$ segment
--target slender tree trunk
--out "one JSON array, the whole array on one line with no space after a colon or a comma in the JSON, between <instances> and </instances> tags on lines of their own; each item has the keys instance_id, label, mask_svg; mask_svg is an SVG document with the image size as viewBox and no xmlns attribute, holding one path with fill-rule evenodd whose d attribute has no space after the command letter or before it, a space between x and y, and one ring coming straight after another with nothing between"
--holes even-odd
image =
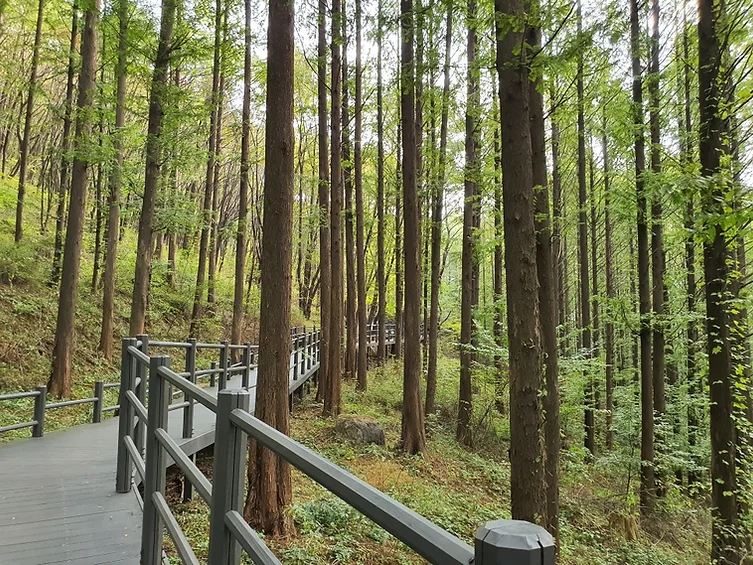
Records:
<instances>
[{"instance_id":1,"label":"slender tree trunk","mask_svg":"<svg viewBox=\"0 0 753 565\"><path fill-rule=\"evenodd\" d=\"M535 207L533 188L529 98L530 90L527 50L519 51L524 40L522 26L512 26L504 32L497 18L497 57L496 64L499 80L502 121L502 157L506 271L507 317L510 359L510 427L511 503L513 518L547 524L547 511L543 436L544 426L541 398L543 370L539 318L538 276L536 262L536 231L534 223ZM518 0L495 0L496 12L522 22L526 18L528 5Z\"/></svg>"},{"instance_id":2,"label":"slender tree trunk","mask_svg":"<svg viewBox=\"0 0 753 565\"><path fill-rule=\"evenodd\" d=\"M340 414L342 359L343 348L342 337L343 315L343 253L341 221L343 202L341 153L341 120L342 72L341 65L342 21L343 16L341 0L332 0L332 37L331 102L331 154L330 163L331 193L330 197L331 273L331 302L329 340L329 373L328 384L324 397L324 415L336 416Z\"/></svg>"},{"instance_id":3,"label":"slender tree trunk","mask_svg":"<svg viewBox=\"0 0 753 565\"><path fill-rule=\"evenodd\" d=\"M699 93L700 109L699 137L701 174L707 179L702 194L702 207L712 233L704 243L704 270L706 289L706 311L707 351L709 366L708 383L710 394L712 545L711 558L714 563L739 564L741 540L736 530L739 518L738 514L735 439L735 423L733 417L733 368L730 329L732 322L730 312L729 263L731 258L728 237L722 224L725 207L731 207L727 188L715 178L722 172L722 158L729 153L730 121L727 108L729 103L722 67L730 56L724 42L727 35L724 1L700 0L698 4Z\"/></svg>"},{"instance_id":4,"label":"slender tree trunk","mask_svg":"<svg viewBox=\"0 0 753 565\"><path fill-rule=\"evenodd\" d=\"M649 513L653 509L656 492L654 469L654 428L650 314L651 304L650 285L646 190L645 185L645 151L642 82L640 54L640 27L637 0L631 0L631 44L633 85L632 90L635 133L635 165L636 187L638 210L637 215L639 310L641 320L640 327L640 356L641 410L641 490L640 497L642 513Z\"/></svg>"},{"instance_id":5,"label":"slender tree trunk","mask_svg":"<svg viewBox=\"0 0 753 565\"><path fill-rule=\"evenodd\" d=\"M382 65L382 49L384 20L382 10L382 0L378 0L377 60L377 143L378 147L377 164L377 204L378 210L377 257L378 315L378 343L377 358L380 365L384 364L386 353L386 308L387 304L386 293L385 266L385 198L384 175L384 119Z\"/></svg>"},{"instance_id":6,"label":"slender tree trunk","mask_svg":"<svg viewBox=\"0 0 753 565\"><path fill-rule=\"evenodd\" d=\"M345 374L347 378L353 378L356 372L357 362L356 348L357 344L356 274L355 241L354 237L353 182L353 172L352 149L350 134L350 96L348 52L347 7L343 1L342 30L344 44L342 52L342 82L343 86L342 123L343 138L342 143L343 175L345 194L345 255L347 267L346 272L346 327Z\"/></svg>"},{"instance_id":7,"label":"slender tree trunk","mask_svg":"<svg viewBox=\"0 0 753 565\"><path fill-rule=\"evenodd\" d=\"M71 198L68 217L64 258L62 267L60 293L51 374L48 385L51 394L57 397L70 396L72 362L82 240L86 209L87 170L89 164L83 151L76 153L73 163L71 187ZM78 110L75 129L74 150L87 143L92 133L92 125L89 111L92 106L95 92L95 85L99 39L100 0L93 0L86 11L82 45L82 65L79 79Z\"/></svg>"},{"instance_id":8,"label":"slender tree trunk","mask_svg":"<svg viewBox=\"0 0 753 565\"><path fill-rule=\"evenodd\" d=\"M252 52L253 46L252 25L254 14L251 0L244 0L245 25L244 30L244 86L243 93L241 154L240 177L239 213L238 226L236 234L236 250L233 313L231 332L231 342L237 344L241 342L242 324L244 315L243 306L243 298L246 252L246 242L248 211L248 194L250 159L249 161L251 96L250 88L252 80Z\"/></svg>"},{"instance_id":9,"label":"slender tree trunk","mask_svg":"<svg viewBox=\"0 0 753 565\"><path fill-rule=\"evenodd\" d=\"M294 165L293 99L294 91L294 4L288 0L270 0L268 38L266 120L264 182L264 222L262 252L260 340L259 351L259 373L256 391L255 417L285 434L289 434L288 388L289 384L292 244ZM286 535L292 527L285 509L292 501L292 489L290 465L252 439L249 443L248 476L248 490L244 514L247 521L267 534L275 536Z\"/></svg>"},{"instance_id":10,"label":"slender tree trunk","mask_svg":"<svg viewBox=\"0 0 753 565\"><path fill-rule=\"evenodd\" d=\"M172 51L173 28L178 0L163 0L160 36L152 79L152 85L150 95L148 133L147 137L145 183L141 215L140 219L130 325L130 335L134 336L144 332L149 286L152 252L153 223L156 195L159 183L161 160L161 142L169 64Z\"/></svg>"},{"instance_id":11,"label":"slender tree trunk","mask_svg":"<svg viewBox=\"0 0 753 565\"><path fill-rule=\"evenodd\" d=\"M608 450L612 450L614 441L613 426L613 415L614 403L613 399L615 354L614 349L614 329L612 305L615 298L611 212L610 161L608 139L606 106L603 110L602 148L603 173L604 177L603 186L605 198L604 205L605 240L605 262L606 294L609 307L606 318L605 331L606 396L606 446Z\"/></svg>"},{"instance_id":12,"label":"slender tree trunk","mask_svg":"<svg viewBox=\"0 0 753 565\"><path fill-rule=\"evenodd\" d=\"M212 199L214 187L214 178L216 159L216 142L218 134L219 106L219 91L221 68L222 4L222 0L215 0L215 31L212 88L210 118L210 129L208 143L208 154L205 179L205 188L202 206L202 225L200 238L196 285L189 332L189 336L197 336L203 311L203 300L207 261L209 250L209 237L212 224Z\"/></svg>"},{"instance_id":13,"label":"slender tree trunk","mask_svg":"<svg viewBox=\"0 0 753 565\"><path fill-rule=\"evenodd\" d=\"M326 0L319 0L318 11L318 59L317 63L318 87L318 186L320 257L320 313L321 335L319 381L317 400L322 400L329 385L329 337L331 302L331 240L330 233L328 144L326 58L327 53L326 34L326 17L327 7Z\"/></svg>"},{"instance_id":14,"label":"slender tree trunk","mask_svg":"<svg viewBox=\"0 0 753 565\"><path fill-rule=\"evenodd\" d=\"M44 12L45 0L39 0L38 5L35 34L30 73L24 123L23 136L21 143L20 152L17 201L15 227L15 243L20 242L23 236L23 217L25 194L25 188L29 155L31 132L31 126L33 118L34 100L37 88L37 76Z\"/></svg>"},{"instance_id":15,"label":"slender tree trunk","mask_svg":"<svg viewBox=\"0 0 753 565\"><path fill-rule=\"evenodd\" d=\"M577 92L578 170L578 200L579 204L578 227L579 270L580 278L580 321L582 345L586 357L592 357L591 300L588 256L587 188L586 167L584 89L584 65L583 56L580 52L578 58L577 83ZM586 376L587 382L584 393L585 407L584 422L585 426L584 445L592 457L595 453L594 392L593 376L590 369L586 369ZM577 12L578 34L582 34L581 0L577 1Z\"/></svg>"},{"instance_id":16,"label":"slender tree trunk","mask_svg":"<svg viewBox=\"0 0 753 565\"><path fill-rule=\"evenodd\" d=\"M541 403L545 414L544 427L546 450L546 528L557 540L559 532L558 512L559 508L559 456L561 445L561 433L559 413L560 404L558 376L557 333L557 316L558 312L551 238L551 226L548 188L547 181L546 143L543 96L539 89L541 85L538 79L532 79L530 83L529 103L532 169L532 178L535 194L536 262L539 292L541 341L545 367L545 394ZM535 26L528 29L528 42L536 51L541 43L541 31Z\"/></svg>"},{"instance_id":17,"label":"slender tree trunk","mask_svg":"<svg viewBox=\"0 0 753 565\"><path fill-rule=\"evenodd\" d=\"M396 177L395 214L395 342L394 349L396 358L401 358L403 354L403 307L404 303L403 262L403 240L402 236L403 222L402 216L403 212L403 203L401 195L402 185L402 164L403 142L402 125L398 124Z\"/></svg>"},{"instance_id":18,"label":"slender tree trunk","mask_svg":"<svg viewBox=\"0 0 753 565\"><path fill-rule=\"evenodd\" d=\"M59 281L62 258L63 237L66 195L68 191L69 181L68 173L70 157L72 114L73 116L73 104L75 85L75 74L78 31L78 1L74 0L72 8L72 20L68 59L65 106L61 152L62 153L58 191L53 259L51 278L51 283L55 284Z\"/></svg>"},{"instance_id":19,"label":"slender tree trunk","mask_svg":"<svg viewBox=\"0 0 753 565\"><path fill-rule=\"evenodd\" d=\"M116 95L114 150L114 160L109 180L107 243L103 281L103 296L102 321L99 348L107 360L111 360L113 356L113 325L115 290L115 276L120 226L120 204L124 155L124 135L127 74L128 26L130 7L130 0L119 0L117 7L119 27L117 61L115 69Z\"/></svg>"},{"instance_id":20,"label":"slender tree trunk","mask_svg":"<svg viewBox=\"0 0 753 565\"><path fill-rule=\"evenodd\" d=\"M660 422L666 410L665 389L665 373L666 365L665 358L664 309L664 259L661 196L654 191L651 207L651 247L653 322L652 327L653 349L652 363L654 411L656 417ZM659 0L651 0L651 21L650 60L648 83L650 115L650 131L651 145L650 156L653 181L652 184L655 188L661 175L661 152L659 70L660 45L659 24ZM657 492L663 494L664 488L659 485Z\"/></svg>"},{"instance_id":21,"label":"slender tree trunk","mask_svg":"<svg viewBox=\"0 0 753 565\"><path fill-rule=\"evenodd\" d=\"M362 23L361 0L355 0L356 36L355 125L355 147L354 151L356 214L356 252L357 274L358 320L358 340L357 389L364 392L367 387L367 347L365 265L363 192L362 135L363 106L362 83Z\"/></svg>"},{"instance_id":22,"label":"slender tree trunk","mask_svg":"<svg viewBox=\"0 0 753 565\"><path fill-rule=\"evenodd\" d=\"M435 407L437 376L438 341L439 325L439 294L441 283L441 260L442 250L441 246L444 187L446 180L446 161L449 114L450 80L450 73L453 19L453 0L447 0L444 65L443 72L444 78L441 105L440 143L437 174L435 183L431 227L431 287L430 310L428 334L428 357L425 414L434 413Z\"/></svg>"},{"instance_id":23,"label":"slender tree trunk","mask_svg":"<svg viewBox=\"0 0 753 565\"><path fill-rule=\"evenodd\" d=\"M698 400L703 388L703 383L696 373L696 364L695 357L698 350L698 323L693 317L696 310L696 295L697 291L696 276L695 213L694 195L692 190L688 191L684 216L684 225L687 235L685 242L686 292L686 302L689 319L687 326L687 337L686 378L690 400L687 410L688 430L688 442L695 467L701 467L696 448L701 435L698 411L694 401ZM689 173L688 169L692 164L694 157L692 146L693 127L691 112L691 96L689 30L686 19L686 0L682 2L682 61L683 71L680 79L684 100L683 110L681 111L679 129L681 133L682 163L685 175ZM694 485L699 479L699 473L693 468L688 474L688 486Z\"/></svg>"},{"instance_id":24,"label":"slender tree trunk","mask_svg":"<svg viewBox=\"0 0 753 565\"><path fill-rule=\"evenodd\" d=\"M416 118L414 39L415 32L413 0L401 0L401 51L400 66L402 142L403 146L402 159L403 200L405 215L404 222L405 262L405 348L401 434L401 448L410 454L423 452L426 446L423 406L421 391L421 350L420 337L421 275L420 214L417 191Z\"/></svg>"},{"instance_id":25,"label":"slender tree trunk","mask_svg":"<svg viewBox=\"0 0 753 565\"><path fill-rule=\"evenodd\" d=\"M492 80L495 93L493 107L498 122L495 126L494 137L494 228L495 239L493 261L494 265L494 338L497 351L495 355L495 387L495 405L498 412L504 416L507 379L506 361L502 353L505 347L505 306L503 293L504 269L503 190L502 184L501 117L497 81L494 77L495 69Z\"/></svg>"},{"instance_id":26,"label":"slender tree trunk","mask_svg":"<svg viewBox=\"0 0 753 565\"><path fill-rule=\"evenodd\" d=\"M465 123L465 160L464 203L462 255L460 358L459 404L456 436L459 442L468 445L472 443L470 428L472 413L472 390L473 336L473 312L477 297L475 286L475 254L476 250L475 219L477 212L479 163L477 157L477 137L479 102L479 67L476 60L477 28L476 16L477 6L475 0L468 0L467 9L467 93Z\"/></svg>"}]
</instances>

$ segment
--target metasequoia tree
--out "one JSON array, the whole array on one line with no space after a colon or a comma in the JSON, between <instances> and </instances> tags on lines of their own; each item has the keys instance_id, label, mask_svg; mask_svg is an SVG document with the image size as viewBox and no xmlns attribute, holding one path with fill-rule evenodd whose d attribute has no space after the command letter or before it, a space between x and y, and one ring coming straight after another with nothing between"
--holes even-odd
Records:
<instances>
[{"instance_id":1,"label":"metasequoia tree","mask_svg":"<svg viewBox=\"0 0 753 565\"><path fill-rule=\"evenodd\" d=\"M654 453L653 377L652 368L650 313L651 307L647 203L645 180L645 151L642 79L640 52L640 26L637 0L631 0L630 5L631 51L633 80L632 90L634 130L635 175L637 202L638 283L640 323L640 371L641 393L641 507L644 512L651 512L655 496Z\"/></svg>"},{"instance_id":2,"label":"metasequoia tree","mask_svg":"<svg viewBox=\"0 0 753 565\"><path fill-rule=\"evenodd\" d=\"M329 338L331 295L331 263L330 259L331 247L329 220L329 179L328 146L327 78L326 59L327 52L326 35L326 19L327 7L326 0L319 0L318 9L317 109L318 119L318 189L320 256L320 325L321 329L319 383L316 400L321 400L328 386L330 372L329 367Z\"/></svg>"},{"instance_id":3,"label":"metasequoia tree","mask_svg":"<svg viewBox=\"0 0 753 565\"><path fill-rule=\"evenodd\" d=\"M546 466L546 498L547 502L546 527L556 538L558 534L559 486L559 454L561 447L561 434L559 412L559 402L557 328L557 316L558 312L551 238L551 228L549 194L547 181L546 142L544 118L544 105L540 77L536 73L530 78L529 101L532 173L535 199L536 265L539 288L540 322L542 351L545 368L545 392L542 402L545 418ZM529 27L527 42L536 51L541 45L541 31L536 23Z\"/></svg>"},{"instance_id":4,"label":"metasequoia tree","mask_svg":"<svg viewBox=\"0 0 753 565\"><path fill-rule=\"evenodd\" d=\"M152 244L155 202L159 183L161 167L162 143L161 139L166 102L170 60L172 53L173 30L178 0L162 0L162 17L159 40L153 74L149 102L149 110L144 191L140 218L130 322L130 335L134 336L144 332L153 248Z\"/></svg>"},{"instance_id":5,"label":"metasequoia tree","mask_svg":"<svg viewBox=\"0 0 753 565\"><path fill-rule=\"evenodd\" d=\"M115 157L109 180L107 239L105 266L103 278L103 295L102 318L99 347L105 357L111 360L113 353L113 316L115 292L115 274L120 227L120 197L122 182L122 172L124 161L124 138L127 67L129 0L119 0L118 9L119 32L117 61L115 70L116 90L115 132L114 146Z\"/></svg>"},{"instance_id":6,"label":"metasequoia tree","mask_svg":"<svg viewBox=\"0 0 753 565\"><path fill-rule=\"evenodd\" d=\"M401 51L400 68L402 143L402 178L403 184L405 275L405 347L401 433L401 446L407 452L413 454L424 451L426 444L423 405L420 385L422 376L420 335L421 313L421 273L420 216L417 189L415 89L414 28L413 0L401 0L400 6L401 22ZM395 348L401 348L399 342Z\"/></svg>"},{"instance_id":7,"label":"metasequoia tree","mask_svg":"<svg viewBox=\"0 0 753 565\"><path fill-rule=\"evenodd\" d=\"M93 0L86 6L81 55L81 66L74 143L75 156L73 161L70 199L64 255L62 266L58 311L52 362L52 372L47 386L51 394L58 397L70 396L72 383L71 378L73 348L83 230L86 212L87 173L91 157L83 149L92 134L91 110L93 103L99 43L100 0Z\"/></svg>"},{"instance_id":8,"label":"metasequoia tree","mask_svg":"<svg viewBox=\"0 0 753 565\"><path fill-rule=\"evenodd\" d=\"M377 263L378 309L378 333L377 358L380 365L384 362L386 354L386 309L387 305L385 271L385 204L384 163L385 159L384 150L384 106L382 68L383 34L382 28L384 24L382 10L382 0L378 0L377 34L377 168Z\"/></svg>"},{"instance_id":9,"label":"metasequoia tree","mask_svg":"<svg viewBox=\"0 0 753 565\"><path fill-rule=\"evenodd\" d=\"M255 416L285 434L289 434L288 388L291 343L290 336L293 201L294 197L294 130L293 126L294 28L294 5L290 0L271 0L269 9L265 143L264 188L264 222L262 252L260 341L259 346L259 372L256 390ZM290 527L288 516L283 510L292 500L291 466L252 439L249 443L248 474L248 489L244 513L247 521L269 535L285 535Z\"/></svg>"},{"instance_id":10,"label":"metasequoia tree","mask_svg":"<svg viewBox=\"0 0 753 565\"><path fill-rule=\"evenodd\" d=\"M533 188L532 150L530 120L530 87L528 52L518 47L523 44L522 22L527 17L529 4L518 0L496 0L495 7L501 17L497 17L497 70L499 79L502 125L502 165L506 271L507 325L509 346L511 502L513 518L546 523L546 502L543 433L543 417L541 399L543 366L539 320L539 295L536 257L535 198Z\"/></svg>"},{"instance_id":11,"label":"metasequoia tree","mask_svg":"<svg viewBox=\"0 0 753 565\"><path fill-rule=\"evenodd\" d=\"M578 200L579 209L578 218L578 240L580 284L580 323L582 348L587 358L592 357L591 299L589 271L589 266L587 208L587 195L585 131L584 70L584 56L582 50L578 54L576 82L577 86L577 133L578 137L577 158ZM584 392L585 407L584 420L585 427L584 444L592 457L595 453L594 386L592 373L587 369L587 381ZM581 0L577 1L577 15L578 37L582 39L582 27Z\"/></svg>"},{"instance_id":12,"label":"metasequoia tree","mask_svg":"<svg viewBox=\"0 0 753 565\"><path fill-rule=\"evenodd\" d=\"M250 161L249 157L250 147L250 124L253 38L252 33L253 10L250 0L244 0L245 23L244 28L244 63L242 123L239 210L236 238L236 249L233 312L231 331L231 343L241 343L241 327L244 313L243 308L243 296L245 273L246 245L248 210L248 194Z\"/></svg>"},{"instance_id":13,"label":"metasequoia tree","mask_svg":"<svg viewBox=\"0 0 753 565\"><path fill-rule=\"evenodd\" d=\"M341 214L343 206L341 147L342 80L341 57L342 31L342 5L340 0L332 0L332 38L331 101L331 125L330 172L331 185L330 204L330 251L331 261L329 339L329 353L327 385L324 392L324 415L339 416L341 397L343 307L343 251L341 225Z\"/></svg>"},{"instance_id":14,"label":"metasequoia tree","mask_svg":"<svg viewBox=\"0 0 753 565\"><path fill-rule=\"evenodd\" d=\"M736 468L735 423L733 416L733 395L734 377L730 328L732 324L730 281L731 241L724 227L725 210L732 209L731 194L724 178L724 159L730 155L730 118L727 110L730 96L722 70L730 58L726 41L729 25L725 20L725 2L721 0L700 0L698 4L699 98L700 105L699 148L701 171L704 181L701 201L709 232L703 245L706 307L707 352L709 365L708 383L710 396L712 543L711 559L715 562L725 564L738 564L741 558L740 551L742 540L736 531L739 517Z\"/></svg>"},{"instance_id":15,"label":"metasequoia tree","mask_svg":"<svg viewBox=\"0 0 753 565\"><path fill-rule=\"evenodd\" d=\"M78 2L74 1L72 8L72 17L68 59L65 103L61 151L62 155L60 167L60 175L58 187L58 194L55 229L55 236L53 254L53 262L51 276L51 285L59 282L62 259L65 206L69 183L69 176L68 172L70 160L71 128L73 121L73 107L75 84L75 76L77 52L79 11Z\"/></svg>"},{"instance_id":16,"label":"metasequoia tree","mask_svg":"<svg viewBox=\"0 0 753 565\"><path fill-rule=\"evenodd\" d=\"M355 99L355 136L354 157L356 224L357 300L358 304L357 315L358 332L357 361L357 389L365 392L367 385L366 285L364 231L363 157L362 159L363 97L362 76L363 72L362 57L362 17L361 0L355 0L356 38Z\"/></svg>"},{"instance_id":17,"label":"metasequoia tree","mask_svg":"<svg viewBox=\"0 0 753 565\"><path fill-rule=\"evenodd\" d=\"M210 232L212 224L212 199L214 192L215 181L216 155L220 106L221 54L222 30L222 0L215 0L215 24L213 70L212 75L212 88L210 102L210 118L207 159L204 183L204 195L202 203L202 218L196 283L189 335L195 337L198 331L203 309L203 300L209 245Z\"/></svg>"},{"instance_id":18,"label":"metasequoia tree","mask_svg":"<svg viewBox=\"0 0 753 565\"><path fill-rule=\"evenodd\" d=\"M31 127L33 119L34 101L37 88L38 70L40 51L45 0L39 0L37 14L32 58L26 105L23 134L20 147L17 201L15 224L15 242L18 243L23 238L23 218L27 170L31 138Z\"/></svg>"},{"instance_id":19,"label":"metasequoia tree","mask_svg":"<svg viewBox=\"0 0 753 565\"><path fill-rule=\"evenodd\" d=\"M434 183L431 224L431 277L429 326L428 331L428 353L426 395L425 412L429 414L435 412L439 322L439 292L441 283L442 251L441 246L444 187L446 180L446 161L449 113L450 79L451 50L452 44L453 5L452 0L447 0L446 28L445 33L445 55L443 71L444 78L441 102L440 144L436 177Z\"/></svg>"},{"instance_id":20,"label":"metasequoia tree","mask_svg":"<svg viewBox=\"0 0 753 565\"><path fill-rule=\"evenodd\" d=\"M472 408L472 387L473 337L473 309L477 302L475 257L476 241L476 231L475 218L477 214L479 162L477 155L478 116L480 104L479 79L479 68L476 56L477 33L476 13L477 9L476 0L469 0L467 18L467 79L465 134L465 160L464 199L462 256L461 307L459 404L456 434L458 441L467 445L471 444L470 427Z\"/></svg>"}]
</instances>

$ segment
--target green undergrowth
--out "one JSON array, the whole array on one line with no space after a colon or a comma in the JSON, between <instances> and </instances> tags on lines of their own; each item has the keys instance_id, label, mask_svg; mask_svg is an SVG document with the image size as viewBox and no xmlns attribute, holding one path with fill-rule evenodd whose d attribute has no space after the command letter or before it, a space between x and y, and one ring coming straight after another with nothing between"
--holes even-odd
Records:
<instances>
[{"instance_id":1,"label":"green undergrowth","mask_svg":"<svg viewBox=\"0 0 753 565\"><path fill-rule=\"evenodd\" d=\"M385 430L386 446L355 446L340 440L334 431L334 420L321 418L322 406L310 395L295 406L290 429L293 437L472 545L476 527L489 520L510 517L509 472L506 432L502 417L488 425L473 450L460 447L454 437L454 421L449 416L451 405L444 405L428 422L428 450L424 456L407 456L396 449L400 433L401 364L392 361L386 367L369 372L369 392L357 394L351 381L343 383L343 413L369 416L379 421ZM687 565L707 563L708 516L705 510L673 491L661 505L654 519L642 522L627 509L619 478L611 475L609 466L580 463L581 458L564 451L562 460L561 543L559 564ZM289 538L265 540L284 564L305 565L340 563L367 564L395 564L424 563L420 557L381 528L300 473L293 470L293 504L288 511L296 530ZM208 549L208 511L202 501L181 503L177 486L169 502L201 560ZM457 374L457 361L446 357L440 360L440 375ZM451 402L451 381L440 379L440 399ZM201 468L211 474L211 458L204 458Z\"/></svg>"},{"instance_id":2,"label":"green undergrowth","mask_svg":"<svg viewBox=\"0 0 753 565\"><path fill-rule=\"evenodd\" d=\"M51 283L55 222L54 213L49 219L43 233L40 218L40 193L35 186L27 186L24 237L20 243L14 243L16 179L0 177L0 394L34 390L37 386L46 384L50 374L58 301L58 286ZM120 338L127 335L135 260L136 232L129 228L123 230L116 271L116 291L114 313L115 334L113 362L108 362L98 350L101 320L102 296L101 281L94 290L91 286L94 262L94 220L87 216L82 250L73 361L72 398L92 398L95 381L113 382L119 380ZM187 337L194 292L197 259L194 253L179 251L173 288L167 284L166 248L163 258L154 262L147 323L148 333L158 340L183 340ZM217 276L217 301L213 310L204 316L199 339L212 342L229 337L230 317L232 310L232 261L226 260ZM91 421L93 405L88 404L47 411L45 430L49 431ZM33 399L21 399L13 401L0 401L0 426L32 420ZM243 340L255 342L258 325L255 316L248 316L244 329ZM0 435L0 442L30 436L30 430L26 429ZM258 292L253 288L248 301L249 312L257 312ZM106 406L117 402L117 388L107 391ZM173 361L173 366L183 368L182 352ZM204 355L199 367L208 367L210 359Z\"/></svg>"}]
</instances>

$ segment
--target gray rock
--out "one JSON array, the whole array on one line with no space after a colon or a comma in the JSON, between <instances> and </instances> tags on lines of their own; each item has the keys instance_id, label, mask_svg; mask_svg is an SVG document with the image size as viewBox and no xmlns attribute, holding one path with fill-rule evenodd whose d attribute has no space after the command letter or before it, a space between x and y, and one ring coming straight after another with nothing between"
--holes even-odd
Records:
<instances>
[{"instance_id":1,"label":"gray rock","mask_svg":"<svg viewBox=\"0 0 753 565\"><path fill-rule=\"evenodd\" d=\"M385 436L384 431L379 423L375 420L358 416L341 416L338 420L335 427L336 433L348 440L356 444L370 444L385 445Z\"/></svg>"}]
</instances>

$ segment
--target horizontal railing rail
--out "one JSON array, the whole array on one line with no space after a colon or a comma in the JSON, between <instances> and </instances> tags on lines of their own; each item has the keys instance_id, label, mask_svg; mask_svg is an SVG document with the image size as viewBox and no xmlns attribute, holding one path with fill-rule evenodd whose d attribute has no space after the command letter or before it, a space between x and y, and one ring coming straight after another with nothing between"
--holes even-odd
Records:
<instances>
[{"instance_id":1,"label":"horizontal railing rail","mask_svg":"<svg viewBox=\"0 0 753 565\"><path fill-rule=\"evenodd\" d=\"M37 438L43 437L45 431L46 411L87 404L93 404L91 420L92 423L101 423L103 414L119 409L119 404L109 406L105 405L106 396L105 391L120 387L120 382L106 383L100 380L94 383L93 393L91 397L53 402L48 402L47 386L39 386L33 391L20 392L0 395L0 401L9 401L30 398L34 399L32 420L14 423L0 427L0 434L7 432L31 428L32 432L32 437Z\"/></svg>"},{"instance_id":2,"label":"horizontal railing rail","mask_svg":"<svg viewBox=\"0 0 753 565\"><path fill-rule=\"evenodd\" d=\"M276 565L281 563L242 517L246 473L248 437L252 438L359 511L432 563L454 565L508 565L529 564L554 565L554 540L543 528L526 522L501 520L487 523L478 529L473 547L387 495L253 416L250 411L251 395L248 385L237 388L219 388L216 397L196 383L195 355L186 355L186 371L175 372L167 355L150 356L148 336L123 341L117 481L117 492L124 493L133 490L135 471L144 486L141 558L142 565L156 565L162 561L163 531L167 532L181 561L186 564L198 563L196 555L165 499L165 471L169 457L185 477L185 490L194 489L210 508L208 562L214 565L238 565L243 551L257 564ZM213 481L209 481L192 458L168 432L168 417L174 396L183 396L185 404L199 403L215 416ZM292 332L290 398L303 388L297 382L308 382L319 367L320 332ZM218 372L229 369L227 352L231 349L223 344ZM246 356L242 367L251 367L251 357ZM198 345L194 343L186 351L196 351ZM145 390L148 384L148 405Z\"/></svg>"}]
</instances>

